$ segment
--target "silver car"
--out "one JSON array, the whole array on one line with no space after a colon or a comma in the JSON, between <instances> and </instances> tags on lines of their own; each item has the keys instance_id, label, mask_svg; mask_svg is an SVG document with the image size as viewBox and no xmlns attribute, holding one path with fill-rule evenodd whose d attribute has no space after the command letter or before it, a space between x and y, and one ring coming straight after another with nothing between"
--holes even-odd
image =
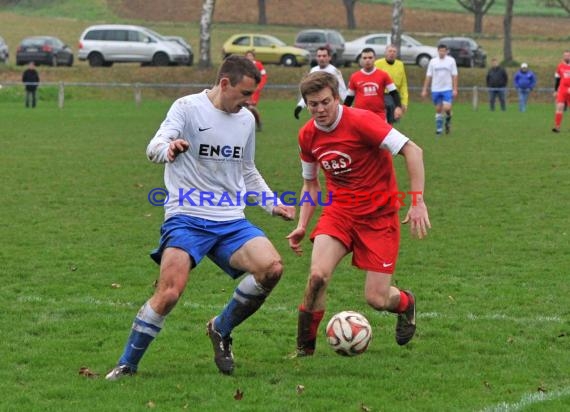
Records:
<instances>
[{"instance_id":1,"label":"silver car","mask_svg":"<svg viewBox=\"0 0 570 412\"><path fill-rule=\"evenodd\" d=\"M165 66L173 64L188 64L190 57L188 51L181 45L176 42L168 40L161 35L145 27L129 25L96 25L86 29L80 36L78 58L83 61L87 60L91 66L110 66L116 62L136 62L158 66Z\"/></svg>"},{"instance_id":2,"label":"silver car","mask_svg":"<svg viewBox=\"0 0 570 412\"><path fill-rule=\"evenodd\" d=\"M386 46L391 43L391 33L373 33L345 43L344 57L347 62L352 62L359 63L361 51L365 48L370 47L374 50L378 58L384 56ZM437 56L437 48L430 46L426 46L415 39L408 35L402 35L401 40L400 59L406 64L415 64L421 67L426 68L432 58Z\"/></svg>"}]
</instances>

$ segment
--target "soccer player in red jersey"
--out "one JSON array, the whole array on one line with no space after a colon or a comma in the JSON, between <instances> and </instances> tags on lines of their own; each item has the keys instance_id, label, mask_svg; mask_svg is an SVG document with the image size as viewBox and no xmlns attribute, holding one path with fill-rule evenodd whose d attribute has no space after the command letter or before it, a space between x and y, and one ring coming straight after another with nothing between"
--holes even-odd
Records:
<instances>
[{"instance_id":1,"label":"soccer player in red jersey","mask_svg":"<svg viewBox=\"0 0 570 412\"><path fill-rule=\"evenodd\" d=\"M552 131L559 134L564 111L566 106L570 105L570 51L564 51L562 60L557 67L555 75L555 91L554 93L556 98L555 125L552 130Z\"/></svg>"},{"instance_id":2,"label":"soccer player in red jersey","mask_svg":"<svg viewBox=\"0 0 570 412\"><path fill-rule=\"evenodd\" d=\"M255 52L251 50L246 52L245 56L254 63L256 67L259 71L261 75L261 80L258 85L255 91L251 97L247 102L247 108L251 111L254 116L256 123L256 129L258 132L262 130L262 124L260 114L257 108L261 92L265 85L267 81L267 73L263 65L259 60L255 60Z\"/></svg>"},{"instance_id":3,"label":"soccer player in red jersey","mask_svg":"<svg viewBox=\"0 0 570 412\"><path fill-rule=\"evenodd\" d=\"M287 236L291 249L298 254L302 253L301 243L314 212L320 191L318 170L322 168L330 198L310 237L314 244L312 254L310 272L302 303L299 308L297 344L296 356L305 356L314 354L318 326L324 315L327 287L339 262L352 251L352 264L366 272L365 297L368 304L378 311L387 311L397 314L396 340L399 345L408 344L415 332L415 297L410 291L403 291L392 285L399 247L399 202L387 201L381 196L366 196L375 193L393 194L398 192L392 157L398 154L404 156L410 180L410 192L417 192L402 223L410 223L412 234L420 239L425 237L430 226L427 208L424 202L424 170L422 149L371 111L347 107L340 104L337 81L334 76L323 72L314 72L305 77L299 86L312 117L299 131L299 142L303 179L302 197L310 197L313 201L300 202L300 215L297 227Z\"/></svg>"},{"instance_id":4,"label":"soccer player in red jersey","mask_svg":"<svg viewBox=\"0 0 570 412\"><path fill-rule=\"evenodd\" d=\"M392 79L388 73L375 67L376 56L373 48L364 48L361 53L361 69L351 75L349 82L347 96L344 102L345 106L350 106L354 103L354 107L369 110L380 115L386 121L386 112L384 100L384 90L386 89L392 97L395 103L394 117L397 121L402 115L401 101L400 95Z\"/></svg>"}]
</instances>

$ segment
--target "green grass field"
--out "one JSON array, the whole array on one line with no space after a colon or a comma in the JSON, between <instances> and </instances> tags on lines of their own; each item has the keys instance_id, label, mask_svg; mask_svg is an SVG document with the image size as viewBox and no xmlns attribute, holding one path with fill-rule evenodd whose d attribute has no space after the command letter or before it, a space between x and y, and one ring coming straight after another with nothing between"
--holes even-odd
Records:
<instances>
[{"instance_id":1,"label":"green grass field","mask_svg":"<svg viewBox=\"0 0 570 412\"><path fill-rule=\"evenodd\" d=\"M535 104L523 115L512 104L507 112L472 111L469 105L455 106L453 134L435 140L432 106L414 103L399 128L424 148L427 176L426 199L433 228L426 241L413 240L404 227L396 283L415 292L418 302L418 333L407 347L398 347L394 340L395 317L367 308L363 296L364 275L343 261L331 284L325 321L321 326L317 355L312 358L287 360L295 345L297 306L300 302L308 271L310 244L301 258L289 251L284 238L295 224L272 218L256 207L248 209L250 219L264 228L283 256L285 276L260 312L234 331L235 376L229 377L218 374L204 324L222 308L237 284L209 262L204 262L193 272L186 292L140 365L137 377L110 384L101 377L118 360L137 309L150 295L159 269L147 255L157 242L163 211L147 202L148 190L162 186L162 167L145 159L145 148L169 108L169 101L144 101L138 109L131 101L72 101L61 111L52 99L31 110L24 109L21 102L0 103L2 114L0 172L2 178L0 268L0 323L3 328L0 411L142 410L269 411L561 411L570 409L570 331L567 286L570 218L565 206L570 202L570 119L566 118L561 135L551 134L552 105ZM261 105L265 128L258 136L257 165L275 191L299 190L301 182L295 135L301 123L292 117L293 101L264 101ZM323 338L324 323L334 312L350 309L364 313L374 326L374 338L367 353L355 358L343 358L330 351ZM401 190L408 188L403 160L396 160ZM93 380L79 375L82 366L101 375ZM233 399L237 389L244 392L241 400Z\"/></svg>"}]
</instances>

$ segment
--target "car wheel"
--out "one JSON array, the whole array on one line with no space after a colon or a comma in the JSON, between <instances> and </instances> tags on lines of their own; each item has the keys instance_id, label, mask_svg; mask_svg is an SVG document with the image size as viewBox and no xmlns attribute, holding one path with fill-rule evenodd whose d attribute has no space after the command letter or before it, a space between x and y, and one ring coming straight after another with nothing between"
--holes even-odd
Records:
<instances>
[{"instance_id":1,"label":"car wheel","mask_svg":"<svg viewBox=\"0 0 570 412\"><path fill-rule=\"evenodd\" d=\"M153 57L152 62L154 66L168 66L170 62L168 55L162 52L157 52Z\"/></svg>"},{"instance_id":2,"label":"car wheel","mask_svg":"<svg viewBox=\"0 0 570 412\"><path fill-rule=\"evenodd\" d=\"M72 67L73 65L74 59L73 55L70 55L69 59L68 60L67 65L68 67Z\"/></svg>"},{"instance_id":3,"label":"car wheel","mask_svg":"<svg viewBox=\"0 0 570 412\"><path fill-rule=\"evenodd\" d=\"M98 67L103 66L104 62L103 56L99 53L96 52L92 53L88 56L89 65L92 67Z\"/></svg>"},{"instance_id":4,"label":"car wheel","mask_svg":"<svg viewBox=\"0 0 570 412\"><path fill-rule=\"evenodd\" d=\"M292 67L297 66L297 61L294 55L284 55L281 60L281 64L286 67Z\"/></svg>"},{"instance_id":5,"label":"car wheel","mask_svg":"<svg viewBox=\"0 0 570 412\"><path fill-rule=\"evenodd\" d=\"M416 61L417 65L423 68L426 68L428 65L431 59L431 58L429 55L423 54L419 56L418 56Z\"/></svg>"}]
</instances>

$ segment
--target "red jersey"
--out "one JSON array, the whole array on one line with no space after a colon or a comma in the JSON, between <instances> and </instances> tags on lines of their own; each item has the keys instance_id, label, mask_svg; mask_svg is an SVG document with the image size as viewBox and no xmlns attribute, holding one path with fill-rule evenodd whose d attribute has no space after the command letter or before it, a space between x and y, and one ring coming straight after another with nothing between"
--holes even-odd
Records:
<instances>
[{"instance_id":1,"label":"red jersey","mask_svg":"<svg viewBox=\"0 0 570 412\"><path fill-rule=\"evenodd\" d=\"M354 107L369 110L381 115L385 120L384 90L387 89L389 92L396 89L395 85L387 72L375 68L372 72L366 72L363 70L353 73L349 80L348 91L348 95L355 95Z\"/></svg>"},{"instance_id":2,"label":"red jersey","mask_svg":"<svg viewBox=\"0 0 570 412\"><path fill-rule=\"evenodd\" d=\"M557 66L555 77L560 79L559 89L565 89L564 93L570 93L569 87L570 89L570 65L563 61Z\"/></svg>"},{"instance_id":3,"label":"red jersey","mask_svg":"<svg viewBox=\"0 0 570 412\"><path fill-rule=\"evenodd\" d=\"M249 102L250 104L257 105L257 104L259 100L261 91L265 85L267 81L267 76L266 71L263 65L260 61L255 60L254 63L261 75L261 79L259 84L258 85Z\"/></svg>"},{"instance_id":4,"label":"red jersey","mask_svg":"<svg viewBox=\"0 0 570 412\"><path fill-rule=\"evenodd\" d=\"M332 202L326 206L346 215L374 217L395 212L400 208L398 202L388 201L382 197L396 194L398 190L392 158L393 154L398 153L408 139L387 123L379 120L377 115L369 111L339 105L339 117L333 126L326 130L319 126L312 120L305 124L299 133L300 158L306 163L318 163L326 178L327 192L332 194ZM327 202L328 196L320 195L323 202Z\"/></svg>"}]
</instances>

